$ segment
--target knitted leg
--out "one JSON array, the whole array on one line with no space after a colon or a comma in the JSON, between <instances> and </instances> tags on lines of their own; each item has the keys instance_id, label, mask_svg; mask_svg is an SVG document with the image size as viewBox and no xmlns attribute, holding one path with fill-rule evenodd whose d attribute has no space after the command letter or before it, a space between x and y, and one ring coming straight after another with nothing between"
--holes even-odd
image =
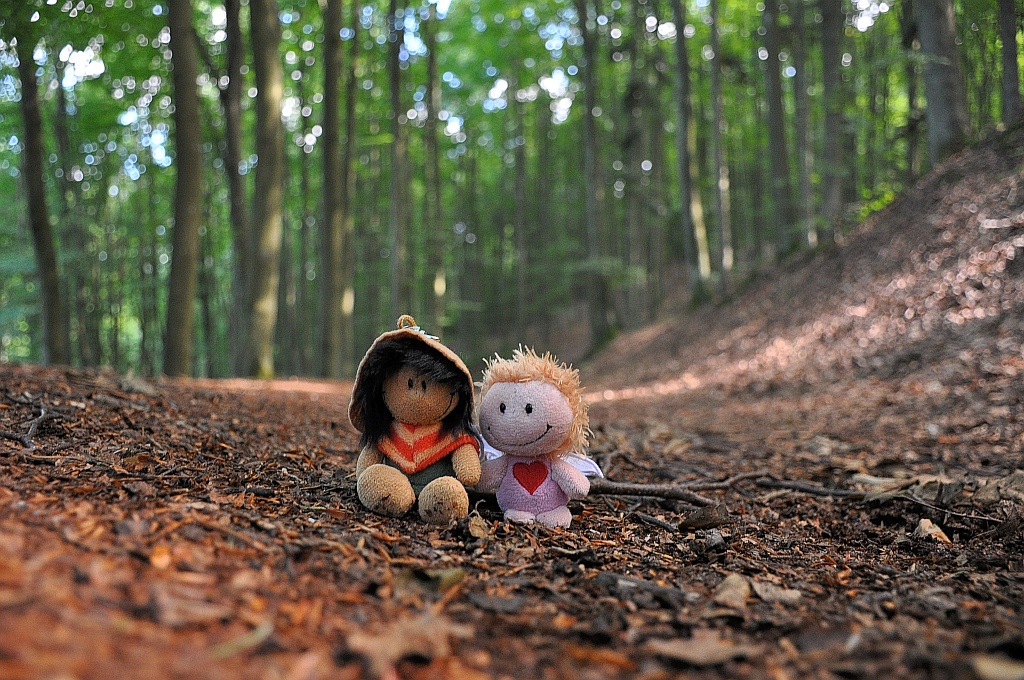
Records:
<instances>
[{"instance_id":1,"label":"knitted leg","mask_svg":"<svg viewBox=\"0 0 1024 680\"><path fill-rule=\"evenodd\" d=\"M519 510L509 509L504 511L504 518L506 521L525 524L530 524L534 523L536 519L536 515L532 513Z\"/></svg>"},{"instance_id":2,"label":"knitted leg","mask_svg":"<svg viewBox=\"0 0 1024 680\"><path fill-rule=\"evenodd\" d=\"M415 501L415 495L408 479L402 472L395 468L382 464L375 464L368 467L357 480L357 494L363 505L373 512L388 516L397 517L406 513L412 506Z\"/></svg>"},{"instance_id":3,"label":"knitted leg","mask_svg":"<svg viewBox=\"0 0 1024 680\"><path fill-rule=\"evenodd\" d=\"M567 506L561 506L550 511L538 514L537 521L542 524L553 527L569 527L572 519L572 515Z\"/></svg>"},{"instance_id":4,"label":"knitted leg","mask_svg":"<svg viewBox=\"0 0 1024 680\"><path fill-rule=\"evenodd\" d=\"M427 522L433 524L447 525L452 519L460 519L468 515L469 503L468 495L462 483L453 477L443 476L432 481L425 486L419 496L419 512L422 519Z\"/></svg>"}]
</instances>

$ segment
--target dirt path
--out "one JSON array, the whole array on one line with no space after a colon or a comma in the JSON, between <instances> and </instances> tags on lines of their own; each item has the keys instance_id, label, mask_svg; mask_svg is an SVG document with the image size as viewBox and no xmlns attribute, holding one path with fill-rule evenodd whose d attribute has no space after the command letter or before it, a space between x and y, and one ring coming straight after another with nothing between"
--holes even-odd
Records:
<instances>
[{"instance_id":1,"label":"dirt path","mask_svg":"<svg viewBox=\"0 0 1024 680\"><path fill-rule=\"evenodd\" d=\"M942 446L922 446L912 437L877 439L900 415L902 392L876 382L831 397L882 411L871 426L852 412L833 422L804 395L728 397L691 391L668 397L601 400L593 404L594 455L615 479L638 482L714 482L753 472L726 488L699 491L729 510L680 529L697 508L681 501L595 496L572 507L577 518L568 532L504 525L494 501L480 500L477 517L445 530L366 514L351 488L356 439L344 421L345 387L321 383L247 383L128 382L100 374L0 367L0 430L32 436L0 443L0 676L5 677L412 677L668 677L682 670L711 677L889 676L996 677L984 669L1002 662L1019 671L1024 645L1020 505L1024 482L1011 468L979 459L942 460ZM786 480L800 482L816 493L784 488ZM930 520L944 534L918 535Z\"/></svg>"}]
</instances>

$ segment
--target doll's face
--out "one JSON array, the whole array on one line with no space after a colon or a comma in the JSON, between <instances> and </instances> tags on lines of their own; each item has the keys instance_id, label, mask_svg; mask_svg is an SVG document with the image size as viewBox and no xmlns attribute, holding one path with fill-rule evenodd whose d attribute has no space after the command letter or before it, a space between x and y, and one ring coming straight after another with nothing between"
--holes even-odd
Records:
<instances>
[{"instance_id":1,"label":"doll's face","mask_svg":"<svg viewBox=\"0 0 1024 680\"><path fill-rule=\"evenodd\" d=\"M426 425L439 422L456 408L459 400L457 392L454 388L432 380L411 367L406 366L385 380L383 390L384 401L392 415L398 421L413 425Z\"/></svg>"},{"instance_id":2,"label":"doll's face","mask_svg":"<svg viewBox=\"0 0 1024 680\"><path fill-rule=\"evenodd\" d=\"M554 450L566 440L573 421L572 409L564 396L554 385L540 380L520 383L499 382L490 386L480 403L479 420L481 434L492 446L506 454L521 456L541 456Z\"/></svg>"}]
</instances>

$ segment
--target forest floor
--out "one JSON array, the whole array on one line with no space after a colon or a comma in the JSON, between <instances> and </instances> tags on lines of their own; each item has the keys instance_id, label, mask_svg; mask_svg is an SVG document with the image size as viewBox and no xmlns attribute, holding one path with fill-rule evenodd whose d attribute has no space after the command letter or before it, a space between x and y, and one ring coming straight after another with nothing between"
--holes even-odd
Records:
<instances>
[{"instance_id":1,"label":"forest floor","mask_svg":"<svg viewBox=\"0 0 1024 680\"><path fill-rule=\"evenodd\" d=\"M746 292L725 304L671 317L622 337L581 371L591 403L591 453L614 481L683 485L687 500L595 494L572 505L575 520L567 531L505 524L493 499L477 498L472 516L447 528L374 516L359 506L352 477L358 442L345 417L349 385L314 381L143 380L100 372L5 365L0 375L0 678L670 678L1023 678L1024 660L1024 132L1017 130L955 157L844 240L751 283Z\"/></svg>"}]
</instances>

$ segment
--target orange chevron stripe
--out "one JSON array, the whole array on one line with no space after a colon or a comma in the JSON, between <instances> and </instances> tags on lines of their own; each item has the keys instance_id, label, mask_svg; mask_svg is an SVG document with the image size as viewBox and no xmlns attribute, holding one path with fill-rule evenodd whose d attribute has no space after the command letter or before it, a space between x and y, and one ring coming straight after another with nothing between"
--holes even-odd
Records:
<instances>
[{"instance_id":1,"label":"orange chevron stripe","mask_svg":"<svg viewBox=\"0 0 1024 680\"><path fill-rule=\"evenodd\" d=\"M462 445L469 444L479 451L479 444L473 436L467 434L456 438L448 434L443 436L440 431L440 423L424 426L409 425L404 423L395 423L389 436L379 443L380 450L406 474L413 474L444 458Z\"/></svg>"}]
</instances>

